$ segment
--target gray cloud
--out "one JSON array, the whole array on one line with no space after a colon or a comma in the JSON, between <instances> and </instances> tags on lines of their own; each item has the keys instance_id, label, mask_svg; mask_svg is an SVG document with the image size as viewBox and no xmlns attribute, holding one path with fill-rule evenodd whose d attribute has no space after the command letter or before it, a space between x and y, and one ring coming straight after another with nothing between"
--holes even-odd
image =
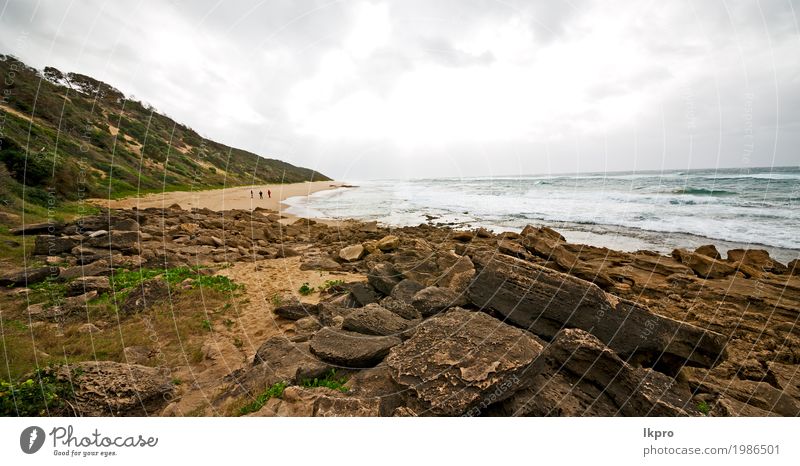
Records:
<instances>
[{"instance_id":1,"label":"gray cloud","mask_svg":"<svg viewBox=\"0 0 800 466\"><path fill-rule=\"evenodd\" d=\"M800 159L800 36L797 5L790 0L705 2L673 4L587 1L372 1L356 2L278 0L222 2L216 0L126 3L109 1L74 2L12 0L5 3L0 21L0 47L36 67L50 65L100 78L221 142L318 169L340 179L414 177L727 166L797 165ZM744 137L748 122L753 121L754 150L747 154Z\"/></svg>"}]
</instances>

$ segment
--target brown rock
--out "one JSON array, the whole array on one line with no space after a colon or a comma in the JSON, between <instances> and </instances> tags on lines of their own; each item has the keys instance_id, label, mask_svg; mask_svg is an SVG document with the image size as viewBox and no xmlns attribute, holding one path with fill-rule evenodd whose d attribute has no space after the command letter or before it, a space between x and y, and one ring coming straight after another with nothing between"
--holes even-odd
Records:
<instances>
[{"instance_id":1,"label":"brown rock","mask_svg":"<svg viewBox=\"0 0 800 466\"><path fill-rule=\"evenodd\" d=\"M369 304L362 308L358 308L354 310L345 317L342 326L343 329L363 334L385 336L399 336L410 327L411 323L394 313L384 308L377 304Z\"/></svg>"},{"instance_id":2,"label":"brown rock","mask_svg":"<svg viewBox=\"0 0 800 466\"><path fill-rule=\"evenodd\" d=\"M695 253L689 252L684 249L675 249L672 254L674 258L692 269L698 277L711 279L722 278L736 273L736 268L724 262L713 259L707 256Z\"/></svg>"},{"instance_id":3,"label":"brown rock","mask_svg":"<svg viewBox=\"0 0 800 466\"><path fill-rule=\"evenodd\" d=\"M721 260L722 258L716 247L713 245L704 245L695 249L695 253L703 255L717 260Z\"/></svg>"},{"instance_id":4,"label":"brown rock","mask_svg":"<svg viewBox=\"0 0 800 466\"><path fill-rule=\"evenodd\" d=\"M392 347L401 343L400 338L383 336L369 336L353 332L328 328L322 328L310 341L310 348L312 353L324 361L348 367L373 367L383 359Z\"/></svg>"},{"instance_id":5,"label":"brown rock","mask_svg":"<svg viewBox=\"0 0 800 466\"><path fill-rule=\"evenodd\" d=\"M339 252L339 257L343 260L348 262L352 262L357 261L363 258L366 253L365 248L360 244L354 244L341 249Z\"/></svg>"}]
</instances>

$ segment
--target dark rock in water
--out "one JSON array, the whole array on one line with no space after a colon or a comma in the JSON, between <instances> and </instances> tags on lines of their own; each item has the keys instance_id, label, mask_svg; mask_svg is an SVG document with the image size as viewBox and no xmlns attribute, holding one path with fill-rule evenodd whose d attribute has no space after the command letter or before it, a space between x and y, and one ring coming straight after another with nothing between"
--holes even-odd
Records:
<instances>
[{"instance_id":1,"label":"dark rock in water","mask_svg":"<svg viewBox=\"0 0 800 466\"><path fill-rule=\"evenodd\" d=\"M413 320L420 319L422 316L420 312L410 304L396 299L392 297L387 297L379 302L382 307L407 320Z\"/></svg>"},{"instance_id":2,"label":"dark rock in water","mask_svg":"<svg viewBox=\"0 0 800 466\"><path fill-rule=\"evenodd\" d=\"M81 237L69 236L62 236L40 235L35 237L33 255L47 255L49 256L62 254L70 251L75 247L81 245Z\"/></svg>"},{"instance_id":3,"label":"dark rock in water","mask_svg":"<svg viewBox=\"0 0 800 466\"><path fill-rule=\"evenodd\" d=\"M170 288L167 282L160 278L154 278L143 282L138 286L132 289L125 300L120 307L121 314L133 314L147 311L153 306L160 303L168 303L170 298ZM177 289L171 291L176 294Z\"/></svg>"},{"instance_id":4,"label":"dark rock in water","mask_svg":"<svg viewBox=\"0 0 800 466\"><path fill-rule=\"evenodd\" d=\"M42 267L29 268L31 267L17 270L0 275L0 286L5 287L11 287L26 286L40 282L50 277L58 277L59 268Z\"/></svg>"},{"instance_id":5,"label":"dark rock in water","mask_svg":"<svg viewBox=\"0 0 800 466\"><path fill-rule=\"evenodd\" d=\"M369 335L390 336L399 336L410 327L411 323L403 318L377 304L369 304L369 305L356 309L345 317L342 326L343 329Z\"/></svg>"},{"instance_id":6,"label":"dark rock in water","mask_svg":"<svg viewBox=\"0 0 800 466\"><path fill-rule=\"evenodd\" d=\"M74 296L86 293L92 291L96 291L99 295L111 291L111 287L109 278L104 276L87 276L85 277L79 277L68 284L67 291L67 295Z\"/></svg>"},{"instance_id":7,"label":"dark rock in water","mask_svg":"<svg viewBox=\"0 0 800 466\"><path fill-rule=\"evenodd\" d=\"M695 249L695 253L703 255L709 257L713 259L721 260L722 258L716 247L710 244L708 245L704 245L699 247Z\"/></svg>"},{"instance_id":8,"label":"dark rock in water","mask_svg":"<svg viewBox=\"0 0 800 466\"><path fill-rule=\"evenodd\" d=\"M387 296L391 294L392 290L403 278L401 274L396 270L392 264L386 263L377 263L370 267L367 275L369 284L374 288Z\"/></svg>"},{"instance_id":9,"label":"dark rock in water","mask_svg":"<svg viewBox=\"0 0 800 466\"><path fill-rule=\"evenodd\" d=\"M373 288L366 283L362 282L357 282L353 283L349 283L346 285L354 299L363 306L369 304L378 302L379 296L374 290Z\"/></svg>"},{"instance_id":10,"label":"dark rock in water","mask_svg":"<svg viewBox=\"0 0 800 466\"><path fill-rule=\"evenodd\" d=\"M679 385L674 379L650 369L635 368L624 361L593 335L578 329L565 329L558 333L551 344L542 352L541 360L536 363L544 366L538 371L531 371L526 376L526 387L503 402L488 409L487 415L521 416L683 416L700 414L692 406L688 385Z\"/></svg>"},{"instance_id":11,"label":"dark rock in water","mask_svg":"<svg viewBox=\"0 0 800 466\"><path fill-rule=\"evenodd\" d=\"M423 317L428 317L441 312L448 308L462 305L466 303L466 296L451 289L438 287L428 287L415 294L412 300L412 305L420 312Z\"/></svg>"},{"instance_id":12,"label":"dark rock in water","mask_svg":"<svg viewBox=\"0 0 800 466\"><path fill-rule=\"evenodd\" d=\"M145 416L157 414L170 400L175 388L168 376L161 373L158 369L137 365L120 363L109 361L91 361L62 366L57 372L59 381L68 382L74 391L74 399L69 401L80 416Z\"/></svg>"},{"instance_id":13,"label":"dark rock in water","mask_svg":"<svg viewBox=\"0 0 800 466\"><path fill-rule=\"evenodd\" d=\"M315 304L301 302L297 297L290 296L282 298L281 303L273 311L275 315L290 320L298 320L310 316L314 316L318 314L318 306Z\"/></svg>"},{"instance_id":14,"label":"dark rock in water","mask_svg":"<svg viewBox=\"0 0 800 466\"><path fill-rule=\"evenodd\" d=\"M339 270L343 267L339 263L332 259L328 257L314 257L308 259L301 263L300 270L312 270L335 271Z\"/></svg>"},{"instance_id":15,"label":"dark rock in water","mask_svg":"<svg viewBox=\"0 0 800 466\"><path fill-rule=\"evenodd\" d=\"M388 353L391 348L401 343L400 339L396 337L378 336L369 336L353 332L328 328L322 328L310 341L310 349L312 353L324 361L348 367L359 368L372 367L379 363Z\"/></svg>"},{"instance_id":16,"label":"dark rock in water","mask_svg":"<svg viewBox=\"0 0 800 466\"><path fill-rule=\"evenodd\" d=\"M778 274L782 274L787 273L789 269L782 264L772 259L767 251L762 249L733 249L728 251L728 261L738 262L744 265L754 267L758 270Z\"/></svg>"},{"instance_id":17,"label":"dark rock in water","mask_svg":"<svg viewBox=\"0 0 800 466\"><path fill-rule=\"evenodd\" d=\"M457 308L423 322L412 337L404 343L392 349L386 361L395 382L413 393L420 402L424 403L431 414L453 416L469 413L474 408L485 407L503 400L521 388L521 384L542 350L542 346L525 332L482 313L472 312Z\"/></svg>"},{"instance_id":18,"label":"dark rock in water","mask_svg":"<svg viewBox=\"0 0 800 466\"><path fill-rule=\"evenodd\" d=\"M411 303L415 294L425 288L422 284L410 279L404 279L397 284L392 290L391 297L404 302Z\"/></svg>"},{"instance_id":19,"label":"dark rock in water","mask_svg":"<svg viewBox=\"0 0 800 466\"><path fill-rule=\"evenodd\" d=\"M737 269L733 266L720 260L716 260L705 255L689 252L684 249L676 249L671 253L675 259L692 269L698 277L712 279L725 277L736 273Z\"/></svg>"},{"instance_id":20,"label":"dark rock in water","mask_svg":"<svg viewBox=\"0 0 800 466\"><path fill-rule=\"evenodd\" d=\"M507 256L488 253L475 254L473 259L479 271L468 292L471 302L481 308L491 309L506 317L507 321L545 338L552 338L563 328L578 328L590 332L625 358L633 357L638 361L672 372L679 370L684 364L706 367L714 366L724 358L725 339L722 335L657 315L631 301L624 300L603 291L592 283L534 264Z\"/></svg>"}]
</instances>

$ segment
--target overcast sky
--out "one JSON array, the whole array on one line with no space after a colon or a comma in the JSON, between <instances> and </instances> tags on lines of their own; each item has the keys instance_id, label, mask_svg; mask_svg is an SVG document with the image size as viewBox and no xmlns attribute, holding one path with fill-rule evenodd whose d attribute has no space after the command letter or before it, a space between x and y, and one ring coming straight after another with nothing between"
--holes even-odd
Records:
<instances>
[{"instance_id":1,"label":"overcast sky","mask_svg":"<svg viewBox=\"0 0 800 466\"><path fill-rule=\"evenodd\" d=\"M2 3L0 18L0 52L13 54L38 69L47 65L99 78L220 142L316 169L338 179L534 174L585 171L800 165L800 2L789 0L741 1L478 1L399 0L395 1L109 1L19 0Z\"/></svg>"}]
</instances>

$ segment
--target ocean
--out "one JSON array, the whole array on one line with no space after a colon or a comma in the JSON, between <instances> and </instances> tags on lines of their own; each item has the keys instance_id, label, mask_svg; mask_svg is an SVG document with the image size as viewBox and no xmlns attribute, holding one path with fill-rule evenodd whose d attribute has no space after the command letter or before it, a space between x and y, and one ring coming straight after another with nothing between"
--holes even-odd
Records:
<instances>
[{"instance_id":1,"label":"ocean","mask_svg":"<svg viewBox=\"0 0 800 466\"><path fill-rule=\"evenodd\" d=\"M562 232L568 241L623 250L647 249L668 254L675 247L693 248L703 244L715 244L722 253L728 249L743 247L768 249L773 257L784 262L800 256L800 167L598 173L551 175L366 181L354 183L355 187L324 191L307 196L287 199L288 213L315 218L375 220L388 226L408 226L423 223L442 224L461 229L483 226L496 231L518 231L528 224L549 226Z\"/></svg>"}]
</instances>

